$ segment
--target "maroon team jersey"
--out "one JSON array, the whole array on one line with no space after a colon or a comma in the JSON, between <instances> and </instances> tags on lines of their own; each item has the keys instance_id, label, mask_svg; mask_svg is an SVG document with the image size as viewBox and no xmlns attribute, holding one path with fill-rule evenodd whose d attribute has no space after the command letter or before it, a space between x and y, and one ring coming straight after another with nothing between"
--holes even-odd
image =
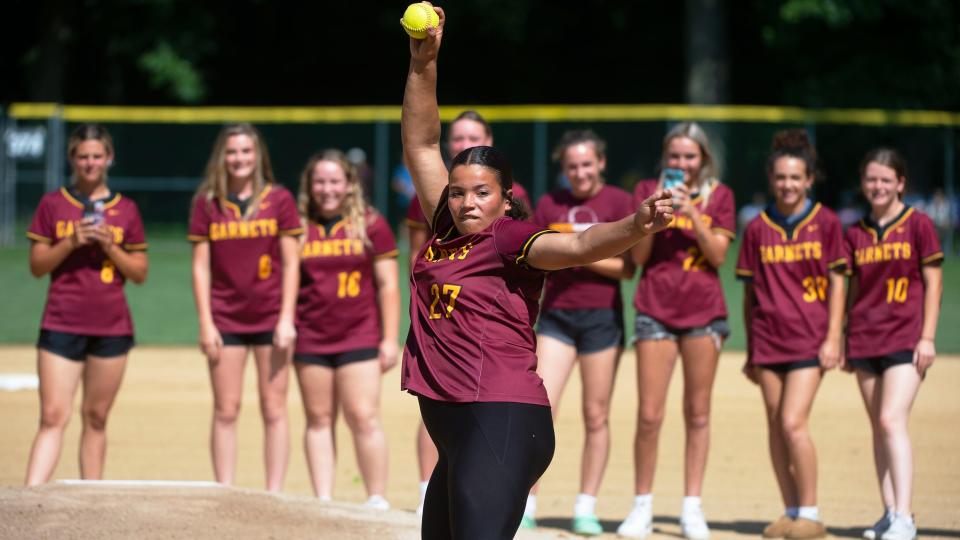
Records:
<instances>
[{"instance_id":1,"label":"maroon team jersey","mask_svg":"<svg viewBox=\"0 0 960 540\"><path fill-rule=\"evenodd\" d=\"M342 218L326 224L309 223L301 255L300 286L297 309L297 337L296 352L302 354L336 354L360 349L377 348L382 336L374 270L375 261L384 258L395 258L398 253L394 236L385 219L377 213L369 212L367 223L368 245L357 239L350 238L348 222Z\"/></svg>"},{"instance_id":2,"label":"maroon team jersey","mask_svg":"<svg viewBox=\"0 0 960 540\"><path fill-rule=\"evenodd\" d=\"M924 300L923 265L941 261L944 257L934 225L929 217L909 206L888 225L881 227L868 218L849 228L845 235L845 247L858 292L847 318L847 356L853 359L873 357L916 348L922 332Z\"/></svg>"},{"instance_id":3,"label":"maroon team jersey","mask_svg":"<svg viewBox=\"0 0 960 540\"><path fill-rule=\"evenodd\" d=\"M830 271L845 271L848 260L844 257L841 222L832 211L816 202L793 227L775 221L767 210L749 223L744 232L736 273L740 279L752 281L755 298L748 356L753 364L765 365L817 358L828 329L828 291Z\"/></svg>"},{"instance_id":4,"label":"maroon team jersey","mask_svg":"<svg viewBox=\"0 0 960 540\"><path fill-rule=\"evenodd\" d=\"M547 194L539 199L532 221L539 226L559 232L578 232L583 231L598 223L617 221L633 213L634 209L629 194L620 188L604 185L597 194L586 200L576 199L569 190L558 190ZM547 279L543 302L543 310L562 309L574 310L581 309L622 309L619 280L607 278L581 266L552 272Z\"/></svg>"},{"instance_id":5,"label":"maroon team jersey","mask_svg":"<svg viewBox=\"0 0 960 540\"><path fill-rule=\"evenodd\" d=\"M40 328L47 330L94 336L133 336L133 325L123 289L125 279L97 243L81 246L72 251L62 263L52 271L46 306ZM84 214L84 205L79 196L64 187L57 191L48 193L42 198L27 233L31 240L52 245L62 241L68 241ZM103 220L114 235L114 242L127 251L145 251L147 246L142 221L136 204L118 193L114 193L103 201Z\"/></svg>"},{"instance_id":6,"label":"maroon team jersey","mask_svg":"<svg viewBox=\"0 0 960 540\"><path fill-rule=\"evenodd\" d=\"M435 400L450 402L516 402L550 406L541 378L537 374L536 342L533 327L538 311L545 273L525 265L525 258L532 243L540 236L552 232L527 222L501 217L480 233L458 235L446 203L447 196L445 190L434 222L432 239L419 252L411 279L410 328L403 356L402 389Z\"/></svg>"},{"instance_id":7,"label":"maroon team jersey","mask_svg":"<svg viewBox=\"0 0 960 540\"><path fill-rule=\"evenodd\" d=\"M255 200L249 202L258 206L250 218L244 219L238 206L231 202L200 196L195 198L187 238L192 242L210 242L211 288L211 308L215 325L219 331L229 333L253 333L273 330L278 320L281 303L281 263L279 239L280 235L301 235L303 230L293 197L284 187L268 184Z\"/></svg>"},{"instance_id":8,"label":"maroon team jersey","mask_svg":"<svg viewBox=\"0 0 960 540\"><path fill-rule=\"evenodd\" d=\"M635 310L673 328L688 328L701 327L716 319L727 318L727 311L717 269L710 264L700 250L693 223L688 217L677 214L669 227L654 236L652 250L643 270L634 299ZM735 204L732 189L715 180L711 185L709 197L695 196L691 202L700 211L702 221L711 231L735 239ZM634 204L636 208L657 190L658 180L640 181L634 192Z\"/></svg>"},{"instance_id":9,"label":"maroon team jersey","mask_svg":"<svg viewBox=\"0 0 960 540\"><path fill-rule=\"evenodd\" d=\"M418 197L413 197L407 210L406 219L406 226L417 229L427 229L429 224L427 219L424 215ZM532 209L528 193L519 183L514 183L512 188L514 195L524 203L529 211ZM416 249L420 246L412 246L411 249Z\"/></svg>"}]
</instances>

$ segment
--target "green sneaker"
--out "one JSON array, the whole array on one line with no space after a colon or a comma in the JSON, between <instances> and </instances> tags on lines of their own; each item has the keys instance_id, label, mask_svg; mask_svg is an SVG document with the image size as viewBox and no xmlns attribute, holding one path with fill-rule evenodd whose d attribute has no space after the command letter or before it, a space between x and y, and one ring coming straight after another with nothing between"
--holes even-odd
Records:
<instances>
[{"instance_id":1,"label":"green sneaker","mask_svg":"<svg viewBox=\"0 0 960 540\"><path fill-rule=\"evenodd\" d=\"M589 516L582 516L574 517L572 523L572 531L576 534L587 536L593 536L603 534L603 529L598 519L594 514Z\"/></svg>"},{"instance_id":2,"label":"green sneaker","mask_svg":"<svg viewBox=\"0 0 960 540\"><path fill-rule=\"evenodd\" d=\"M520 529L533 529L537 527L537 523L535 518L533 516L529 516L525 514L522 518L520 525Z\"/></svg>"}]
</instances>

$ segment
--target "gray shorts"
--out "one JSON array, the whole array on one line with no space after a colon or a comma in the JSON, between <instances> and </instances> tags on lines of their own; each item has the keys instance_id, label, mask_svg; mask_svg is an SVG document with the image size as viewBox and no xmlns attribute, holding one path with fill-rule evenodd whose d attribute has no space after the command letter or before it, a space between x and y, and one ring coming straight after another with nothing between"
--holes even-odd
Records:
<instances>
[{"instance_id":1,"label":"gray shorts","mask_svg":"<svg viewBox=\"0 0 960 540\"><path fill-rule=\"evenodd\" d=\"M668 326L647 315L638 313L635 320L635 333L634 342L644 340L656 340L669 339L677 342L680 338L690 338L704 336L712 336L719 351L723 341L729 336L731 331L726 319L715 319L703 326L688 328L676 328Z\"/></svg>"},{"instance_id":2,"label":"gray shorts","mask_svg":"<svg viewBox=\"0 0 960 540\"><path fill-rule=\"evenodd\" d=\"M537 334L551 337L576 348L578 354L588 354L601 351L616 346L623 347L624 329L622 312L618 310L601 308L576 310L554 309L541 313L536 329Z\"/></svg>"}]
</instances>

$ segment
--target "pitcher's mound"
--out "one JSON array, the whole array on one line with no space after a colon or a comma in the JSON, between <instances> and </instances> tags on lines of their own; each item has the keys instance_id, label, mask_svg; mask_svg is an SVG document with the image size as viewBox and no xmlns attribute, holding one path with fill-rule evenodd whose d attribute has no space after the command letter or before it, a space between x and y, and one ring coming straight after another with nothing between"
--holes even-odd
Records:
<instances>
[{"instance_id":1,"label":"pitcher's mound","mask_svg":"<svg viewBox=\"0 0 960 540\"><path fill-rule=\"evenodd\" d=\"M310 497L272 494L260 491L219 487L124 486L110 485L51 485L32 488L0 487L0 538L127 539L215 538L228 540L333 538L351 540L378 538L412 540L419 538L418 520L413 513L400 511L376 511L345 503L321 503Z\"/></svg>"},{"instance_id":2,"label":"pitcher's mound","mask_svg":"<svg viewBox=\"0 0 960 540\"><path fill-rule=\"evenodd\" d=\"M0 538L63 539L171 539L282 540L328 538L342 540L381 539L414 540L420 538L419 519L410 511L393 510L385 512L366 509L359 505L338 502L322 503L311 497L269 493L262 491L197 484L180 486L161 483L149 484L103 482L73 485L53 484L31 488L0 486ZM564 536L549 531L524 531L519 537L531 540Z\"/></svg>"}]
</instances>

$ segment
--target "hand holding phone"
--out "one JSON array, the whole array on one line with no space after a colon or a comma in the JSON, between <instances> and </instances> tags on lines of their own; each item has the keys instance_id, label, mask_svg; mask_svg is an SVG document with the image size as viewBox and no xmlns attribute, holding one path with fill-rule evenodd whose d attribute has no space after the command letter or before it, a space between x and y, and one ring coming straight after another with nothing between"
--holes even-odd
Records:
<instances>
[{"instance_id":1,"label":"hand holding phone","mask_svg":"<svg viewBox=\"0 0 960 540\"><path fill-rule=\"evenodd\" d=\"M664 189L673 189L679 185L683 184L685 175L683 169L671 168L667 168L663 170L663 185Z\"/></svg>"}]
</instances>

